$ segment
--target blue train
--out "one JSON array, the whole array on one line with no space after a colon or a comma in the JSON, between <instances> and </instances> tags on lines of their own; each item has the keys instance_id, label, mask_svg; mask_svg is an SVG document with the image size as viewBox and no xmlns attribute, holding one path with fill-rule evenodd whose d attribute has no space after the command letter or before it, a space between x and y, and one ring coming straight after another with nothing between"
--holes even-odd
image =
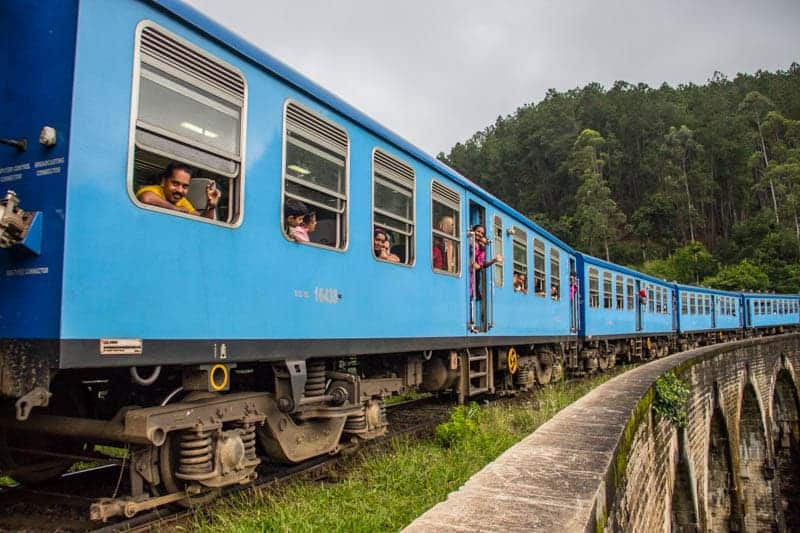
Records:
<instances>
[{"instance_id":1,"label":"blue train","mask_svg":"<svg viewBox=\"0 0 800 533\"><path fill-rule=\"evenodd\" d=\"M0 396L6 411L1 419L0 473L31 484L57 476L101 442L129 447L129 495L97 502L90 511L96 519L133 514L171 501L194 502L211 498L224 486L252 481L261 455L276 461L301 461L386 432L385 399L409 391L454 391L462 401L479 394L510 390L609 367L617 361L654 357L698 345L797 328L800 314L798 295L744 294L674 284L580 253L499 200L320 87L187 6L173 0L6 0L0 8L0 27L6 53L0 55L0 183L6 191L0 206Z\"/></svg>"}]
</instances>

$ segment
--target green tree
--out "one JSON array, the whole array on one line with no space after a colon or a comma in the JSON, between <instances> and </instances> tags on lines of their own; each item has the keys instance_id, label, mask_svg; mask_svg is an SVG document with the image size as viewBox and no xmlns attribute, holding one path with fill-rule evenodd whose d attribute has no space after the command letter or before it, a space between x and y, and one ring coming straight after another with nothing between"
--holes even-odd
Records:
<instances>
[{"instance_id":1,"label":"green tree","mask_svg":"<svg viewBox=\"0 0 800 533\"><path fill-rule=\"evenodd\" d=\"M758 265L746 259L736 265L731 265L721 268L716 275L708 277L703 280L703 285L718 289L742 291L767 291L770 287L770 281L768 276L759 265Z\"/></svg>"},{"instance_id":2,"label":"green tree","mask_svg":"<svg viewBox=\"0 0 800 533\"><path fill-rule=\"evenodd\" d=\"M766 170L770 162L770 157L765 136L765 122L769 113L774 107L772 101L758 91L751 91L745 97L739 107L739 112L749 125L755 129L754 138L757 147L750 160L751 166L760 178L757 182L761 184L765 179L769 187L776 224L780 224L780 220L774 179L766 174Z\"/></svg>"},{"instance_id":3,"label":"green tree","mask_svg":"<svg viewBox=\"0 0 800 533\"><path fill-rule=\"evenodd\" d=\"M612 197L610 188L601 174L608 156L602 149L605 142L602 136L595 130L585 129L580 133L573 146L569 161L570 172L581 180L576 199L576 214L575 218L578 228L579 239L590 253L596 253L601 247L606 260L610 261L609 241L619 236L620 228L625 222L625 215L619 209Z\"/></svg>"},{"instance_id":4,"label":"green tree","mask_svg":"<svg viewBox=\"0 0 800 533\"><path fill-rule=\"evenodd\" d=\"M667 155L668 159L672 164L672 169L676 168L679 175L680 181L684 188L686 196L687 213L686 217L688 221L691 242L696 241L694 226L697 215L693 202L689 182L690 169L693 159L701 153L703 148L694 138L694 132L684 124L679 128L671 127L664 139L663 149Z\"/></svg>"}]
</instances>

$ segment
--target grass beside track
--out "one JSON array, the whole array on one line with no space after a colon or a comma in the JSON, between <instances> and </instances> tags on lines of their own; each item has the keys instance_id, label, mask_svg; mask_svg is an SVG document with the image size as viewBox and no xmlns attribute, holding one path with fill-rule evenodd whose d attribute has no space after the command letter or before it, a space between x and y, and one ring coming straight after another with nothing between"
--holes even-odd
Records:
<instances>
[{"instance_id":1,"label":"grass beside track","mask_svg":"<svg viewBox=\"0 0 800 533\"><path fill-rule=\"evenodd\" d=\"M599 384L624 371L619 369L590 379L557 383L539 390L526 400L512 404L492 404L482 407L474 405L454 409L449 422L438 427L435 439L415 440L402 437L395 439L385 447L349 459L324 482L296 481L287 486L245 492L198 511L191 528L205 531L293 531L342 531L353 532L397 531L461 486L465 481L508 448Z\"/></svg>"}]
</instances>

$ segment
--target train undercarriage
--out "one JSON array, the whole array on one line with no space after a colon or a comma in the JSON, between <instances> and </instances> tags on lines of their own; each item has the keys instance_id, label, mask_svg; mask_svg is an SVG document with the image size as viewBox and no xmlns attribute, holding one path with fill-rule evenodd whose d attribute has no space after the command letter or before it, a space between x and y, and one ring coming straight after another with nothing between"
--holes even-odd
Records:
<instances>
[{"instance_id":1,"label":"train undercarriage","mask_svg":"<svg viewBox=\"0 0 800 533\"><path fill-rule=\"evenodd\" d=\"M140 369L128 368L57 372L50 382L14 399L6 393L0 418L0 473L24 484L37 484L60 476L79 460L84 460L99 444L124 450L128 495L95 501L90 510L93 519L106 520L115 516L130 516L172 502L191 505L212 500L224 487L252 482L262 458L275 463L297 463L316 456L332 454L387 433L386 401L410 392L450 394L462 404L481 394L508 394L548 384L568 376L580 376L605 371L616 364L666 356L674 352L742 337L741 331L680 336L655 336L529 345L444 350L377 356L287 360L279 363L250 363Z\"/></svg>"}]
</instances>

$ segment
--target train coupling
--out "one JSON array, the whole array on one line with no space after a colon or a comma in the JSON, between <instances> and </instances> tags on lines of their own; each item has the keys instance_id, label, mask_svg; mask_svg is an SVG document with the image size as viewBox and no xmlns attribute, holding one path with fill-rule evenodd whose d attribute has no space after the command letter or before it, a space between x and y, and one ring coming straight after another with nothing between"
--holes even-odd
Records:
<instances>
[{"instance_id":1,"label":"train coupling","mask_svg":"<svg viewBox=\"0 0 800 533\"><path fill-rule=\"evenodd\" d=\"M20 208L20 199L13 190L8 190L0 203L0 248L20 248L36 255L41 254L42 236L42 212L25 211Z\"/></svg>"}]
</instances>

